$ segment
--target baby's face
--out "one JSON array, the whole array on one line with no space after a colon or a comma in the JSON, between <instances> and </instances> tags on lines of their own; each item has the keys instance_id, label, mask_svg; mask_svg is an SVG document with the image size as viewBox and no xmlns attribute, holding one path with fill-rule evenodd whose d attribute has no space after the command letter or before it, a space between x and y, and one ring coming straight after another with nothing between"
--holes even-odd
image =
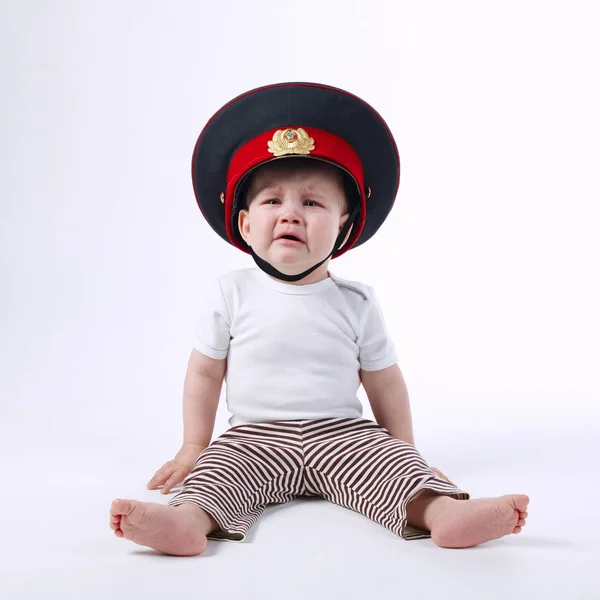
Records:
<instances>
[{"instance_id":1,"label":"baby's face","mask_svg":"<svg viewBox=\"0 0 600 600\"><path fill-rule=\"evenodd\" d=\"M297 170L282 168L261 170L253 179L248 191L249 209L240 211L238 220L240 232L248 245L252 247L255 253L283 273L296 274L305 270L324 259L330 252L343 225L349 217L346 211L346 201L341 177L327 170ZM311 274L297 283L301 285L316 282L326 278L329 259ZM283 234L295 236L299 241L280 239Z\"/></svg>"}]
</instances>

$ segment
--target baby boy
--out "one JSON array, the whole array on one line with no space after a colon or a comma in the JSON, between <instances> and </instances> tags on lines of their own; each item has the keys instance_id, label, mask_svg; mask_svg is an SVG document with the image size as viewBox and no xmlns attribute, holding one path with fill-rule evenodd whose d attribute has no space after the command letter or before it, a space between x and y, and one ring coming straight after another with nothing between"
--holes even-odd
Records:
<instances>
[{"instance_id":1,"label":"baby boy","mask_svg":"<svg viewBox=\"0 0 600 600\"><path fill-rule=\"evenodd\" d=\"M407 540L429 537L443 548L467 548L520 531L525 525L529 497L519 494L472 500L437 469L428 466L415 448L408 392L379 306L371 287L337 277L329 271L330 260L372 236L389 212L397 190L399 167L395 143L381 117L361 99L334 88L312 84L283 84L257 89L237 98L216 114L201 134L193 157L195 194L205 217L223 238L253 256L258 267L230 272L219 277L204 299L184 385L184 435L181 450L153 476L147 487L167 493L181 481L182 488L166 505L121 499L112 501L109 525L116 535L171 555L201 555L210 539L242 540L268 504L286 502L298 496L316 496L361 513ZM225 380L231 428L211 443L218 401ZM376 421L364 419L356 391L362 383ZM218 184L225 189L216 205ZM361 127L371 135L355 134Z\"/></svg>"}]
</instances>

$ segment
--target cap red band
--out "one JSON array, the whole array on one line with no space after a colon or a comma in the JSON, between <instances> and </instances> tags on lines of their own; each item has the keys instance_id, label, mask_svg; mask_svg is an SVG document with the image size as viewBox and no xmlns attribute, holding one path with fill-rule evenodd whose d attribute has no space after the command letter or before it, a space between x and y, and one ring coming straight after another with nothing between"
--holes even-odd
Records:
<instances>
[{"instance_id":1,"label":"cap red band","mask_svg":"<svg viewBox=\"0 0 600 600\"><path fill-rule=\"evenodd\" d=\"M311 158L324 160L340 167L348 172L354 179L360 191L361 203L360 217L352 232L351 238L341 251L335 254L336 257L350 249L359 236L363 228L366 216L366 202L364 188L364 172L362 164L358 155L346 140L336 135L324 130L313 128L303 128L314 141L314 149L302 154L285 153L286 156L307 156ZM275 134L279 131L295 130L299 127L289 126L268 131L254 138L238 149L230 163L227 176L227 184L225 196L225 223L229 239L239 248L247 252L247 249L237 244L231 228L232 207L236 189L240 180L251 169L276 158L269 148L269 142L273 142Z\"/></svg>"}]
</instances>

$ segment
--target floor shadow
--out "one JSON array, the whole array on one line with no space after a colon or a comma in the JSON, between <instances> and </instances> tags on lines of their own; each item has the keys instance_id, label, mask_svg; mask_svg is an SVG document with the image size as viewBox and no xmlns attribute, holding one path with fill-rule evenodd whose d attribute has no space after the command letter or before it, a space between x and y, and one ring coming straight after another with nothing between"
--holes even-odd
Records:
<instances>
[{"instance_id":1,"label":"floor shadow","mask_svg":"<svg viewBox=\"0 0 600 600\"><path fill-rule=\"evenodd\" d=\"M200 559L218 555L220 551L219 548L219 541L209 540L207 547L201 555L185 557L186 556L176 556L163 553L149 548L131 551L131 554L138 556L149 557L157 557L165 560L172 559L182 560L183 559Z\"/></svg>"}]
</instances>

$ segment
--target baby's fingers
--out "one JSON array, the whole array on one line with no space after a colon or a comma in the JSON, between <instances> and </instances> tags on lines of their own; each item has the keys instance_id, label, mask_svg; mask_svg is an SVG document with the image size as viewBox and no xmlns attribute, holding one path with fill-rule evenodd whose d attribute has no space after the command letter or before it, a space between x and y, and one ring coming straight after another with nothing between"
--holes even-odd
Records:
<instances>
[{"instance_id":1,"label":"baby's fingers","mask_svg":"<svg viewBox=\"0 0 600 600\"><path fill-rule=\"evenodd\" d=\"M156 489L158 486L163 484L172 474L177 468L173 461L169 461L158 470L148 483L147 486L150 489Z\"/></svg>"},{"instance_id":2,"label":"baby's fingers","mask_svg":"<svg viewBox=\"0 0 600 600\"><path fill-rule=\"evenodd\" d=\"M443 479L447 481L453 485L456 485L442 472L438 469L434 467L430 467L431 470L437 475Z\"/></svg>"},{"instance_id":3,"label":"baby's fingers","mask_svg":"<svg viewBox=\"0 0 600 600\"><path fill-rule=\"evenodd\" d=\"M163 494L170 492L173 487L185 479L185 478L190 472L189 470L183 467L178 467L165 482L160 492Z\"/></svg>"}]
</instances>

